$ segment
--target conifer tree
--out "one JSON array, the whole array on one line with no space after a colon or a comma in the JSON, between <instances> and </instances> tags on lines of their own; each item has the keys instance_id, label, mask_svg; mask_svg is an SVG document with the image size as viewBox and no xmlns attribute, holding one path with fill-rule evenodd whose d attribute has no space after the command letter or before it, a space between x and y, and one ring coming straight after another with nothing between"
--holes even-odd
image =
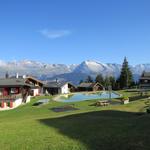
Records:
<instances>
[{"instance_id":1,"label":"conifer tree","mask_svg":"<svg viewBox=\"0 0 150 150\"><path fill-rule=\"evenodd\" d=\"M103 85L104 85L104 79L102 75L103 74L98 74L95 79L95 82L97 82Z\"/></svg>"},{"instance_id":2,"label":"conifer tree","mask_svg":"<svg viewBox=\"0 0 150 150\"><path fill-rule=\"evenodd\" d=\"M125 88L129 88L133 82L133 78L132 73L129 67L128 62L126 56L124 59L124 62L123 62L120 76L119 80L120 84L120 88L122 89Z\"/></svg>"},{"instance_id":3,"label":"conifer tree","mask_svg":"<svg viewBox=\"0 0 150 150\"><path fill-rule=\"evenodd\" d=\"M120 78L117 78L115 84L115 88L113 89L118 90L120 89Z\"/></svg>"}]
</instances>

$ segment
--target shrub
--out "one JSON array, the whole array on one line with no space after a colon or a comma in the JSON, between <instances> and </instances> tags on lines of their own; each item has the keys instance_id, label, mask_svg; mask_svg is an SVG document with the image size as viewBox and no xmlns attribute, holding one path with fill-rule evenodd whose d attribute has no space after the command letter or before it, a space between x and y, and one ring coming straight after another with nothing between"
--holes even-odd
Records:
<instances>
[{"instance_id":1,"label":"shrub","mask_svg":"<svg viewBox=\"0 0 150 150\"><path fill-rule=\"evenodd\" d=\"M125 96L123 96L122 99L122 101L129 100L129 97Z\"/></svg>"},{"instance_id":2,"label":"shrub","mask_svg":"<svg viewBox=\"0 0 150 150\"><path fill-rule=\"evenodd\" d=\"M149 108L145 111L148 113L150 113L150 108Z\"/></svg>"}]
</instances>

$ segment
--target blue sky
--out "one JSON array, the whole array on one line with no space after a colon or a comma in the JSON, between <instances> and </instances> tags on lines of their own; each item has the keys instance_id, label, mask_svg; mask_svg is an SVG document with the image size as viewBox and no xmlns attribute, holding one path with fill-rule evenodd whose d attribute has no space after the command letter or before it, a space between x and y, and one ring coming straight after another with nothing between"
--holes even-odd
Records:
<instances>
[{"instance_id":1,"label":"blue sky","mask_svg":"<svg viewBox=\"0 0 150 150\"><path fill-rule=\"evenodd\" d=\"M0 0L0 53L1 51L0 59L8 61L15 60L30 59L50 63L64 63L66 64L79 63L84 60L95 60L107 63L122 63L124 56L127 56L130 64L150 63L150 8L149 10L150 0Z\"/></svg>"}]
</instances>

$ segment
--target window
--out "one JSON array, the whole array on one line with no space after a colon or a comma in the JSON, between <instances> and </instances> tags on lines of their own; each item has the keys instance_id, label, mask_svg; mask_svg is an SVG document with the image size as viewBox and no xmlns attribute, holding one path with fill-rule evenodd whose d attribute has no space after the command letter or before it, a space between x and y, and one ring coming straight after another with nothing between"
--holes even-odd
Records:
<instances>
[{"instance_id":1,"label":"window","mask_svg":"<svg viewBox=\"0 0 150 150\"><path fill-rule=\"evenodd\" d=\"M10 93L13 94L18 94L19 93L19 89L17 88L11 88L11 89Z\"/></svg>"},{"instance_id":2,"label":"window","mask_svg":"<svg viewBox=\"0 0 150 150\"><path fill-rule=\"evenodd\" d=\"M144 80L145 83L148 83L148 80Z\"/></svg>"}]
</instances>

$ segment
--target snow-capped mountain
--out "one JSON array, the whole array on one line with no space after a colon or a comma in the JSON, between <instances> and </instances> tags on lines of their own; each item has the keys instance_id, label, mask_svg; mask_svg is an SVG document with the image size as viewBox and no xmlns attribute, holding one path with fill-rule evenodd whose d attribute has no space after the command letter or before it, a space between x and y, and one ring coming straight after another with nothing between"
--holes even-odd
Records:
<instances>
[{"instance_id":1,"label":"snow-capped mountain","mask_svg":"<svg viewBox=\"0 0 150 150\"><path fill-rule=\"evenodd\" d=\"M121 67L121 65L117 64L106 64L94 61L88 60L89 61L85 61L83 62L74 69L74 72L77 73L92 74L96 75L97 74L101 73L105 76L107 75L111 75L117 77L119 75Z\"/></svg>"},{"instance_id":2,"label":"snow-capped mountain","mask_svg":"<svg viewBox=\"0 0 150 150\"><path fill-rule=\"evenodd\" d=\"M101 73L104 76L113 76L117 78L120 74L121 69L122 65L113 63L114 64L108 63L103 63L95 61L89 60L87 60L78 65L73 69L72 68L72 72L59 75L56 76L49 79L53 79L57 78L61 80L71 81L78 84L81 79L85 80L88 74L89 75L93 77L93 78L97 77L95 76ZM143 71L150 71L150 64L139 64L141 65L131 66L130 67L130 68L133 74L135 80L137 81L141 75Z\"/></svg>"},{"instance_id":3,"label":"snow-capped mountain","mask_svg":"<svg viewBox=\"0 0 150 150\"><path fill-rule=\"evenodd\" d=\"M134 74L142 74L143 70L144 71L150 72L150 64L138 64L140 65L132 66L131 69Z\"/></svg>"},{"instance_id":4,"label":"snow-capped mountain","mask_svg":"<svg viewBox=\"0 0 150 150\"><path fill-rule=\"evenodd\" d=\"M93 77L100 73L104 75L104 76L108 76L112 75L116 77L118 77L120 73L121 67L121 65L119 64L103 63L96 61L89 60L85 61L80 64L64 65L66 64L49 64L36 61L28 60L17 61L13 61L7 62L0 60L0 77L4 77L6 72L8 72L10 76L15 74L18 73L21 75L25 75L26 74L36 76L39 78L44 80L49 79L53 79L57 78L61 80L71 81L75 83L79 82L82 78L83 80L88 76L86 75L90 75ZM136 80L138 80L139 76L141 75L143 71L150 71L150 64L141 64L134 66L130 66L131 69Z\"/></svg>"},{"instance_id":5,"label":"snow-capped mountain","mask_svg":"<svg viewBox=\"0 0 150 150\"><path fill-rule=\"evenodd\" d=\"M24 60L20 61L14 61L8 62L0 61L0 76L4 76L7 71L10 75L14 75L16 73L20 73L18 74L22 75L26 74L35 76L40 77L44 75L51 77L60 74L73 72L71 71L77 66L73 65L56 64L48 64L36 61L27 60Z\"/></svg>"}]
</instances>

